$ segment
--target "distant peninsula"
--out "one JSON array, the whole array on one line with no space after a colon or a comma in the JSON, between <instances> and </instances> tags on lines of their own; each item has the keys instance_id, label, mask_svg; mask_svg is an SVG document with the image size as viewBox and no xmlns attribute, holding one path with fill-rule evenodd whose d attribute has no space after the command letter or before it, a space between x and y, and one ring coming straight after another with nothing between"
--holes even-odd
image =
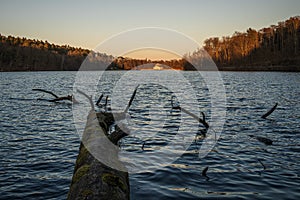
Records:
<instances>
[{"instance_id":1,"label":"distant peninsula","mask_svg":"<svg viewBox=\"0 0 300 200\"><path fill-rule=\"evenodd\" d=\"M232 36L214 37L205 40L203 47L213 60L221 71L300 71L300 17L296 16L272 26L258 30L258 31L250 28L245 32L235 32ZM93 50L72 47L68 45L57 45L44 41L11 36L4 36L0 34L0 71L77 71L86 57L91 55L91 62L102 63L108 63L108 70L130 70L135 68L140 65L150 63L157 63L168 66L177 70L195 70L193 66L186 59L153 61L146 59L136 59L120 57L115 58L111 55L91 51ZM196 60L201 55L200 50L192 53L186 56Z\"/></svg>"}]
</instances>

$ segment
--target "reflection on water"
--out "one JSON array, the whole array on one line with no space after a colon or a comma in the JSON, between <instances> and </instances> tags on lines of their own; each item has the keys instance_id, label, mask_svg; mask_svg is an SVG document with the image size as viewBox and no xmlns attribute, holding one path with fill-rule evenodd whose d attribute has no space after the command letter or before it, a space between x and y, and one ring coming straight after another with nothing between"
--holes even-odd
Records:
<instances>
[{"instance_id":1,"label":"reflection on water","mask_svg":"<svg viewBox=\"0 0 300 200\"><path fill-rule=\"evenodd\" d=\"M185 153L173 163L164 165L155 171L147 171L130 175L131 193L132 199L187 199L231 199L235 198L250 199L258 198L269 199L296 199L300 198L299 181L300 142L299 135L300 126L299 89L300 73L241 72L222 72L227 99L227 117L221 137L215 147L205 158L199 159L198 154L203 140L203 136L197 136ZM1 107L0 122L1 131L0 172L0 199L65 199L68 191L80 142L73 123L72 106L68 103L51 103L44 101L36 101L37 98L48 98L47 94L35 93L31 88L41 88L49 90L60 95L71 94L76 72L28 72L26 73L0 73L0 86L1 90L0 103ZM156 85L142 85L129 111L133 126L137 131L121 141L120 148L124 151L131 151L145 156L147 152L153 152L167 145L176 134L180 126L181 115L179 111L172 111L170 101L171 93L167 88ZM188 79L197 92L198 108L206 114L208 123L211 115L209 91L200 77L195 72L183 72L184 76ZM108 95L113 91L112 85L117 82L124 72L108 72L98 87L98 93ZM273 139L273 145L267 146L248 135L256 135ZM259 117L277 102L279 106L265 121ZM202 171L208 165L207 179L201 175ZM153 118L153 116L167 116L163 118Z\"/></svg>"}]
</instances>

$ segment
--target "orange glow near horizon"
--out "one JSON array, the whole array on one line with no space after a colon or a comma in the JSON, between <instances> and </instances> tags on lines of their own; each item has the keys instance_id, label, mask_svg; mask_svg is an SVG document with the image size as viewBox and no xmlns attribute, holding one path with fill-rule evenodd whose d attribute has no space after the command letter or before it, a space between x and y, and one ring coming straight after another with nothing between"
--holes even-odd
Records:
<instances>
[{"instance_id":1,"label":"orange glow near horizon","mask_svg":"<svg viewBox=\"0 0 300 200\"><path fill-rule=\"evenodd\" d=\"M147 59L145 58L152 60L168 60L177 59L181 59L181 57L180 56L168 51L163 50L159 49L138 49L140 50L135 50L127 53L123 55L123 57L127 57L137 59Z\"/></svg>"}]
</instances>

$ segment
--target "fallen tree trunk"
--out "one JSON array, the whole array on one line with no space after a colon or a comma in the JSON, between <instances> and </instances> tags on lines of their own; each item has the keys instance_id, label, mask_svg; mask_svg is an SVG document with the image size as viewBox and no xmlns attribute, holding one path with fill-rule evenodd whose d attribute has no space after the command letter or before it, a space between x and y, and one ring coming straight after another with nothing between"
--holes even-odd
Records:
<instances>
[{"instance_id":1,"label":"fallen tree trunk","mask_svg":"<svg viewBox=\"0 0 300 200\"><path fill-rule=\"evenodd\" d=\"M96 113L94 110L94 106L91 97L84 93L84 91L76 90L87 98L92 108L87 118L86 126L82 136L82 140L73 175L71 184L68 195L68 200L94 199L115 200L128 200L130 197L129 176L125 166L118 160L118 149L117 145L119 140L127 135L117 124L114 132L109 133L111 126L116 124L117 121L125 118L126 114L124 113L114 113L104 112Z\"/></svg>"},{"instance_id":2,"label":"fallen tree trunk","mask_svg":"<svg viewBox=\"0 0 300 200\"><path fill-rule=\"evenodd\" d=\"M92 199L121 200L125 199L128 200L130 192L129 185L129 176L126 171L114 169L104 164L92 155L89 150L93 149L97 142L98 141L103 141L103 137L110 139L115 146L118 140L127 135L119 129L108 135L109 126L115 122L112 113L108 113L104 112L98 113L91 111L88 117L87 123L82 137L82 141L77 159L67 200ZM104 149L107 156L114 162L119 163L117 147L112 149ZM124 114L120 113L120 118L122 118Z\"/></svg>"}]
</instances>

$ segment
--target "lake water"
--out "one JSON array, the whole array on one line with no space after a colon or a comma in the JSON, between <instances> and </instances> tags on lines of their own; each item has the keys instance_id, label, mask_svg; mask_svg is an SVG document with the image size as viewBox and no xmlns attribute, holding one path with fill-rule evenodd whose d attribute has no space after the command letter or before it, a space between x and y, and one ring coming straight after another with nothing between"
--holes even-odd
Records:
<instances>
[{"instance_id":1,"label":"lake water","mask_svg":"<svg viewBox=\"0 0 300 200\"><path fill-rule=\"evenodd\" d=\"M212 150L205 158L198 158L199 148L204 138L198 137L192 143L186 152L172 163L161 166L156 170L150 170L139 173L130 174L131 199L291 199L300 199L300 110L299 106L300 98L300 73L260 72L221 72L226 92L226 119L221 136ZM50 95L33 91L32 88L43 88L62 96L72 93L76 72L22 72L8 73L0 72L0 131L0 199L66 199L71 180L80 142L73 120L72 105L68 103L52 103L36 99L40 98L49 99ZM147 84L140 87L129 111L136 128L149 135L145 140L144 150L141 150L141 141L138 134L133 134L122 140L120 147L122 151L135 152L142 156L149 152L154 152L159 148L165 146L167 142L165 138L175 135L179 128L178 121L180 114L176 111L171 111L170 98L171 94L168 89L157 84ZM208 90L203 82L196 72L181 72L189 81L197 94L198 108L205 113L209 124L211 114ZM111 94L113 85L126 72L108 72L98 88L98 93ZM265 145L248 135L262 136L273 140L273 145ZM266 119L261 119L261 116L277 102L279 107ZM159 120L151 119L151 114L168 116L162 127ZM208 166L207 178L202 176L202 170ZM144 73L158 73L149 71Z\"/></svg>"}]
</instances>

